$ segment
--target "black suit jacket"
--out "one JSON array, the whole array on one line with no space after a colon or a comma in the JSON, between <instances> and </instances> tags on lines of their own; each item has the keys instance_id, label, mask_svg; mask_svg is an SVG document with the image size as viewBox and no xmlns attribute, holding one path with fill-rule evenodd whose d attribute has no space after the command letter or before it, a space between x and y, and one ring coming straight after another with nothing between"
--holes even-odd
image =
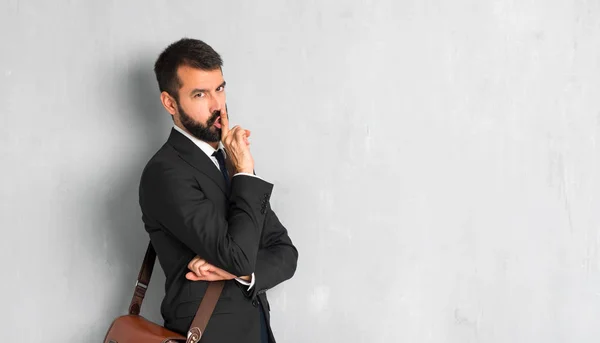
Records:
<instances>
[{"instance_id":1,"label":"black suit jacket","mask_svg":"<svg viewBox=\"0 0 600 343\"><path fill-rule=\"evenodd\" d=\"M269 201L273 185L256 177L241 175L233 177L228 193L223 177L210 158L189 139L173 128L168 140L150 160L143 171L139 189L139 199L145 228L156 251L159 262L166 275L165 294L161 307L161 313L165 321L164 326L182 334L186 333L209 284L203 281L190 281L185 278L189 261L197 255L214 265L238 276L255 274L255 284L252 290L234 280L227 281L201 341L207 343L245 342L252 343L260 341L260 327L258 306L262 306L266 315L270 341L275 342L269 323L269 305L266 293L268 289L292 277L295 272L298 254L286 230L270 207Z\"/></svg>"}]
</instances>

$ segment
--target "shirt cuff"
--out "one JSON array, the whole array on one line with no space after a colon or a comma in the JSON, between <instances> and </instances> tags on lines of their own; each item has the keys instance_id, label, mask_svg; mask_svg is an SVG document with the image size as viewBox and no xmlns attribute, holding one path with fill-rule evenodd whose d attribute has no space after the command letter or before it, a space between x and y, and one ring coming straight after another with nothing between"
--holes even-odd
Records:
<instances>
[{"instance_id":1,"label":"shirt cuff","mask_svg":"<svg viewBox=\"0 0 600 343\"><path fill-rule=\"evenodd\" d=\"M241 173L234 174L233 177L240 175L244 175L258 178L264 181L266 181L260 177L253 174L240 172Z\"/></svg>"},{"instance_id":2,"label":"shirt cuff","mask_svg":"<svg viewBox=\"0 0 600 343\"><path fill-rule=\"evenodd\" d=\"M248 291L251 290L255 283L255 277L254 273L252 273L251 278L251 282L248 282L240 278L235 278L236 281L244 285L249 286L248 289Z\"/></svg>"}]
</instances>

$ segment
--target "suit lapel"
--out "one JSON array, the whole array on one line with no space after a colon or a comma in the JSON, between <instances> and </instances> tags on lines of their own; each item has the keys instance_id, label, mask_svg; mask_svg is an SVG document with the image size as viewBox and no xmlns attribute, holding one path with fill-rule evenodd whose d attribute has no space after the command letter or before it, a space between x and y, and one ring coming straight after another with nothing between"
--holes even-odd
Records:
<instances>
[{"instance_id":1,"label":"suit lapel","mask_svg":"<svg viewBox=\"0 0 600 343\"><path fill-rule=\"evenodd\" d=\"M196 169L206 175L217 184L222 191L227 194L225 181L223 176L210 158L189 139L173 128L169 137L166 143L173 147L185 161L191 165Z\"/></svg>"}]
</instances>

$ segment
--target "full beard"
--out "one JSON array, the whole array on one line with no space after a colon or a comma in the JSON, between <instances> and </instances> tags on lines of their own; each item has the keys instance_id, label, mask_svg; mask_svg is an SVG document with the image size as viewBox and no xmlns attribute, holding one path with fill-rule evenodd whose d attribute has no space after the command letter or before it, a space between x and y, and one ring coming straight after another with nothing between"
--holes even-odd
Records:
<instances>
[{"instance_id":1,"label":"full beard","mask_svg":"<svg viewBox=\"0 0 600 343\"><path fill-rule=\"evenodd\" d=\"M182 125L194 136L199 139L206 142L213 143L221 141L221 129L214 127L213 125L216 120L220 115L220 111L213 112L211 116L207 121L206 126L201 123L197 122L186 113L181 106L177 103L179 113Z\"/></svg>"}]
</instances>

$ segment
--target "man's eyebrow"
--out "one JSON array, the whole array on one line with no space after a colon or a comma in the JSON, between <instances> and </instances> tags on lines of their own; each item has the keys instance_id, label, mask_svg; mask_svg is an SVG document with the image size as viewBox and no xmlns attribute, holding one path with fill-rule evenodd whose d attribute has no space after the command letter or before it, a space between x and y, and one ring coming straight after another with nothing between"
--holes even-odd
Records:
<instances>
[{"instance_id":1,"label":"man's eyebrow","mask_svg":"<svg viewBox=\"0 0 600 343\"><path fill-rule=\"evenodd\" d=\"M200 89L196 88L192 90L191 89L190 95L197 93L205 93L210 91L206 89ZM224 82L217 87L218 88L227 86L226 85L226 81L224 81Z\"/></svg>"},{"instance_id":2,"label":"man's eyebrow","mask_svg":"<svg viewBox=\"0 0 600 343\"><path fill-rule=\"evenodd\" d=\"M205 93L209 91L206 89L200 89L196 88L192 90L191 89L190 95L197 93Z\"/></svg>"}]
</instances>

